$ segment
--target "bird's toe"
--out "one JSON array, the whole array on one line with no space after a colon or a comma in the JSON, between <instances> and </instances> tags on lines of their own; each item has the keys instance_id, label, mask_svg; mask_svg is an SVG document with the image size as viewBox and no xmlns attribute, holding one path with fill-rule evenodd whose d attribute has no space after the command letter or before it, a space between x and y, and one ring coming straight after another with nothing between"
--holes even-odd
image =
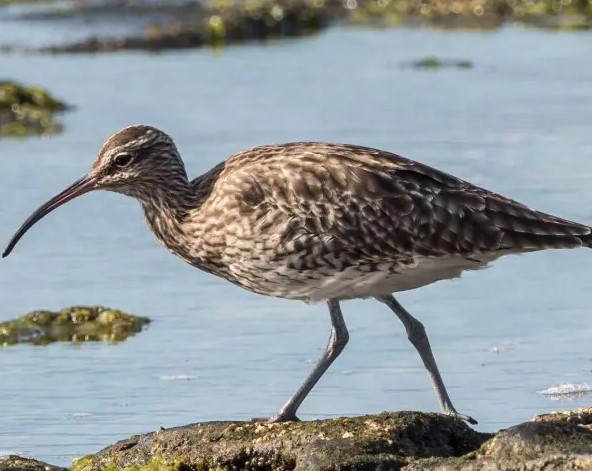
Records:
<instances>
[{"instance_id":1,"label":"bird's toe","mask_svg":"<svg viewBox=\"0 0 592 471\"><path fill-rule=\"evenodd\" d=\"M450 412L446 414L450 416L457 418L466 422L472 425L477 425L478 423L475 419L470 416L459 413L455 411L456 412Z\"/></svg>"},{"instance_id":2,"label":"bird's toe","mask_svg":"<svg viewBox=\"0 0 592 471\"><path fill-rule=\"evenodd\" d=\"M300 419L294 414L275 414L271 417L259 418L255 418L251 420L254 422L274 423L289 422L300 422Z\"/></svg>"}]
</instances>

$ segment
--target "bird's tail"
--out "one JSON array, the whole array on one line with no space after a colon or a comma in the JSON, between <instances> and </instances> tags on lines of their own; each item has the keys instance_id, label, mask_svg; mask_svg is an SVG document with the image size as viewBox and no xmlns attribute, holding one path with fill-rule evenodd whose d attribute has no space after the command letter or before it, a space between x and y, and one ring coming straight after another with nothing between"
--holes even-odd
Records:
<instances>
[{"instance_id":1,"label":"bird's tail","mask_svg":"<svg viewBox=\"0 0 592 471\"><path fill-rule=\"evenodd\" d=\"M532 210L517 217L509 214L498 224L503 233L501 246L526 250L537 250L555 248L561 248L592 247L592 228L588 226L537 211Z\"/></svg>"},{"instance_id":2,"label":"bird's tail","mask_svg":"<svg viewBox=\"0 0 592 471\"><path fill-rule=\"evenodd\" d=\"M592 228L588 228L590 232L588 234L580 236L581 242L582 240L582 245L589 248L592 248Z\"/></svg>"}]
</instances>

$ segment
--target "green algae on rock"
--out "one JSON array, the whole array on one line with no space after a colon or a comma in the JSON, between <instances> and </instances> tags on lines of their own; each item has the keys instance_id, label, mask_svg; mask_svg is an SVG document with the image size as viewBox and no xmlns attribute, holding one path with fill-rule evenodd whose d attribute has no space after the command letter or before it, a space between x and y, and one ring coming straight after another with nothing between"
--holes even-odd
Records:
<instances>
[{"instance_id":1,"label":"green algae on rock","mask_svg":"<svg viewBox=\"0 0 592 471\"><path fill-rule=\"evenodd\" d=\"M125 468L121 468L114 464L109 464L102 468L101 471L189 471L192 469L185 466L183 458L167 463L161 456L157 455L149 459L149 461L143 464L126 466ZM84 457L86 458L74 459L72 470L81 471L91 470L93 466L93 462L91 457ZM204 468L204 471L211 469L209 468ZM221 469L218 471L226 471Z\"/></svg>"},{"instance_id":2,"label":"green algae on rock","mask_svg":"<svg viewBox=\"0 0 592 471\"><path fill-rule=\"evenodd\" d=\"M9 136L21 137L33 134L40 135L54 134L61 131L61 125L54 120L54 114L66 110L67 106L45 90L37 87L29 87L10 81L0 81L0 137Z\"/></svg>"},{"instance_id":3,"label":"green algae on rock","mask_svg":"<svg viewBox=\"0 0 592 471\"><path fill-rule=\"evenodd\" d=\"M147 318L124 313L118 310L95 306L74 306L57 312L47 311L35 311L16 319L0 323L0 345L6 346L21 343L33 343L39 345L43 345L57 341L85 342L90 341L105 341L111 343L119 342L139 332L151 321Z\"/></svg>"},{"instance_id":4,"label":"green algae on rock","mask_svg":"<svg viewBox=\"0 0 592 471\"><path fill-rule=\"evenodd\" d=\"M114 38L94 37L69 44L36 48L32 52L53 53L72 53L111 52L126 49L155 51L206 46L219 47L224 44L305 35L319 31L328 21L323 1L307 0L252 0L244 2L217 0L208 10L196 5L196 14L200 17L148 26L143 35Z\"/></svg>"}]
</instances>

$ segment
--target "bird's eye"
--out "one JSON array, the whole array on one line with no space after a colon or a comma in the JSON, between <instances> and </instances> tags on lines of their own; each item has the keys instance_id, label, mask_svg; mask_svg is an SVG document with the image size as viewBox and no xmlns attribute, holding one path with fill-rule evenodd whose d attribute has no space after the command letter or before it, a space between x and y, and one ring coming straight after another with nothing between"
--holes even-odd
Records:
<instances>
[{"instance_id":1,"label":"bird's eye","mask_svg":"<svg viewBox=\"0 0 592 471\"><path fill-rule=\"evenodd\" d=\"M121 168L126 166L130 164L132 160L132 155L125 153L121 153L116 156L113 160L115 166Z\"/></svg>"}]
</instances>

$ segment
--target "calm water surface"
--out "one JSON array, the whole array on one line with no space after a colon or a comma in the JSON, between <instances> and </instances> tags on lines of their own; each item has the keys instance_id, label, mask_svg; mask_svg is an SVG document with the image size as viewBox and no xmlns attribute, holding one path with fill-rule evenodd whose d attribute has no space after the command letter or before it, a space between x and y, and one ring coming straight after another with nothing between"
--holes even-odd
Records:
<instances>
[{"instance_id":1,"label":"calm water surface","mask_svg":"<svg viewBox=\"0 0 592 471\"><path fill-rule=\"evenodd\" d=\"M0 141L0 241L5 241L37 205L83 175L107 135L125 125L141 122L159 126L174 135L191 175L198 175L234 152L256 144L302 140L349 142L387 149L422 161L547 211L591 223L592 139L592 34L509 29L486 33L448 33L425 30L332 30L320 36L289 42L228 48L220 53L200 50L151 55L132 53L94 56L0 56L0 75L45 86L78 108L64 117L66 132L53 138ZM0 450L29 454L59 465L134 433L199 421L245 419L274 412L300 384L328 338L329 322L325 306L261 297L185 265L156 244L135 201L122 196L101 192L78 199L49 216L24 238L12 256L0 262L1 321L38 308L56 309L75 304L104 304L154 318L149 330L119 345L93 344L10 347L0 351ZM591 250L555 251L504 258L491 268L400 295L399 300L425 324L450 393L458 409L479 419L478 430L496 430L548 410L590 404L590 396L559 404L536 392L558 383L592 383ZM309 419L407 409L437 411L437 402L421 363L395 316L375 301L354 301L342 306L351 332L350 345L302 406L300 417ZM469 70L417 71L400 64L429 55L472 60L476 66Z\"/></svg>"}]
</instances>

